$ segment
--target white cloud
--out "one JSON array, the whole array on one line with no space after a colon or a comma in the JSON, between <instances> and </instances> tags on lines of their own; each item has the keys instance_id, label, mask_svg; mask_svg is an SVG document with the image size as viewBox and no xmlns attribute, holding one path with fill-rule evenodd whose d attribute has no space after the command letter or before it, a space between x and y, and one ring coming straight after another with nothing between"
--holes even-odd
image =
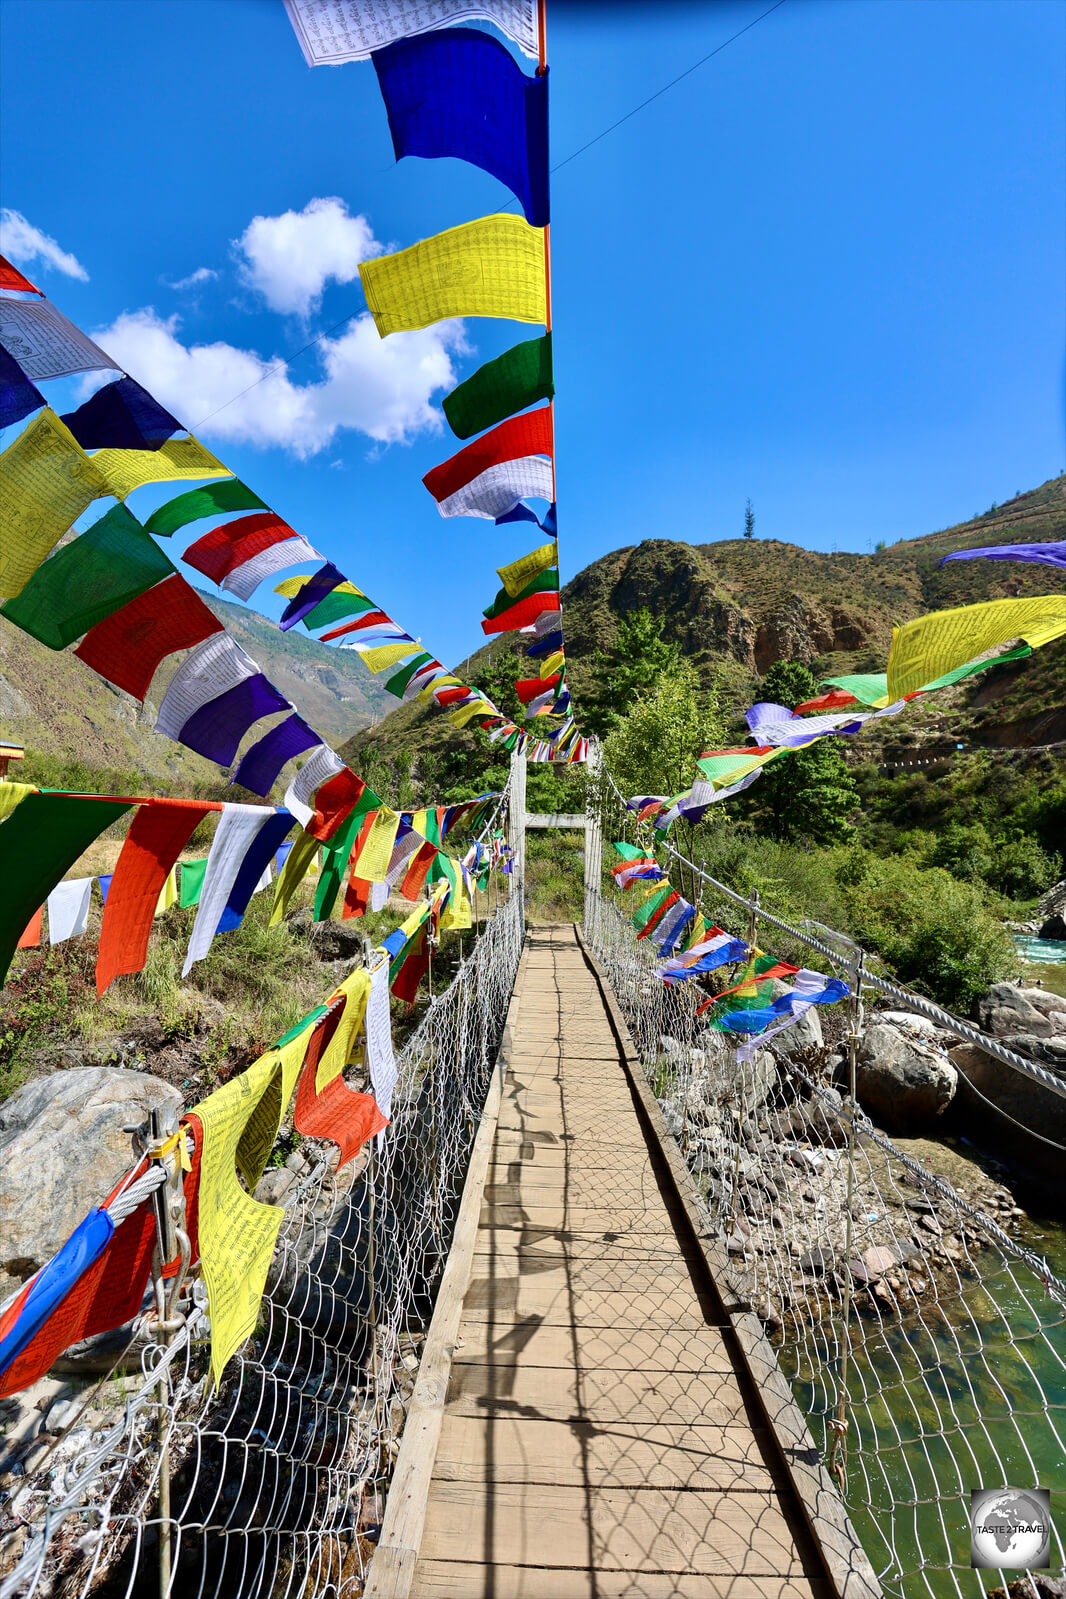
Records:
<instances>
[{"instance_id":1,"label":"white cloud","mask_svg":"<svg viewBox=\"0 0 1066 1599\"><path fill-rule=\"evenodd\" d=\"M122 314L111 327L92 334L113 358L183 422L206 437L285 449L304 459L327 447L342 428L357 431L381 444L404 442L420 431L440 431L442 421L431 396L456 382L452 357L467 350L462 322L449 322L380 339L369 315L363 312L339 337L318 345L324 378L306 385L294 384L287 370L271 371L279 363L224 342L187 346L179 338L180 318L161 318L151 307Z\"/></svg>"},{"instance_id":2,"label":"white cloud","mask_svg":"<svg viewBox=\"0 0 1066 1599\"><path fill-rule=\"evenodd\" d=\"M62 250L57 241L30 223L21 212L4 207L0 212L0 253L20 266L27 266L37 261L70 277L88 282L89 274L74 255Z\"/></svg>"},{"instance_id":3,"label":"white cloud","mask_svg":"<svg viewBox=\"0 0 1066 1599\"><path fill-rule=\"evenodd\" d=\"M305 318L318 308L326 282L350 283L357 277L359 263L382 251L365 216L350 216L344 201L337 198L312 198L301 212L290 210L276 217L256 216L233 246L239 258L242 281L262 295L272 310Z\"/></svg>"},{"instance_id":4,"label":"white cloud","mask_svg":"<svg viewBox=\"0 0 1066 1599\"><path fill-rule=\"evenodd\" d=\"M217 279L219 275L216 270L205 267L200 267L184 278L171 282L163 280L170 289L177 291L182 291L193 288Z\"/></svg>"}]
</instances>

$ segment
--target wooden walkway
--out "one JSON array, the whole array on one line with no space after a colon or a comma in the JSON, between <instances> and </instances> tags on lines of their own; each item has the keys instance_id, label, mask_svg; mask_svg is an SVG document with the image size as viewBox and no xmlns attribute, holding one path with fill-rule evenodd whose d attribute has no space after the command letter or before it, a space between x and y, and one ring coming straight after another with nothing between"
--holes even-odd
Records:
<instances>
[{"instance_id":1,"label":"wooden walkway","mask_svg":"<svg viewBox=\"0 0 1066 1599\"><path fill-rule=\"evenodd\" d=\"M518 978L520 993L480 1217L446 1391L417 1558L412 1553L404 1590L423 1599L765 1599L829 1599L836 1593L784 1466L730 1325L641 1117L601 990L571 927L533 929Z\"/></svg>"}]
</instances>

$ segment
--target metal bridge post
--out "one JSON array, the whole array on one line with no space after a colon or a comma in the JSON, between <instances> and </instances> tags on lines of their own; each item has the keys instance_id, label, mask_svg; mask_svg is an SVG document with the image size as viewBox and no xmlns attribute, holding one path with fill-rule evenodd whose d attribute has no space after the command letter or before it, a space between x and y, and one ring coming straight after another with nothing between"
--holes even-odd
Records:
<instances>
[{"instance_id":1,"label":"metal bridge post","mask_svg":"<svg viewBox=\"0 0 1066 1599\"><path fill-rule=\"evenodd\" d=\"M847 1185L845 1207L844 1277L841 1302L840 1368L836 1414L827 1419L832 1435L827 1465L830 1474L836 1477L843 1497L846 1487L848 1420L846 1416L852 1286L851 1265L853 1242L853 1212L855 1188L855 1132L857 1056L862 1037L863 1018L862 991L866 952L857 948L853 971L853 991L849 999L850 1025L848 1037L849 1107L847 1154Z\"/></svg>"},{"instance_id":2,"label":"metal bridge post","mask_svg":"<svg viewBox=\"0 0 1066 1599\"><path fill-rule=\"evenodd\" d=\"M510 887L511 896L524 891L525 861L526 796L526 755L516 750L512 755L511 763L509 815L509 840L512 852L512 867Z\"/></svg>"}]
</instances>

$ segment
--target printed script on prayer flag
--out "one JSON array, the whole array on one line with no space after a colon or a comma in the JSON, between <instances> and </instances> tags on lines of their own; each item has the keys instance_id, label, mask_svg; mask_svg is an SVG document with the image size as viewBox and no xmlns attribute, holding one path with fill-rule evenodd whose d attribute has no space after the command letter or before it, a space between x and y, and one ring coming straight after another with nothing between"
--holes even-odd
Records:
<instances>
[{"instance_id":1,"label":"printed script on prayer flag","mask_svg":"<svg viewBox=\"0 0 1066 1599\"><path fill-rule=\"evenodd\" d=\"M534 58L538 56L535 0L481 0L481 4L460 0L285 0L286 10L309 66L342 64L368 58L371 53L397 39L441 27L474 20L489 20L518 44L523 53Z\"/></svg>"}]
</instances>

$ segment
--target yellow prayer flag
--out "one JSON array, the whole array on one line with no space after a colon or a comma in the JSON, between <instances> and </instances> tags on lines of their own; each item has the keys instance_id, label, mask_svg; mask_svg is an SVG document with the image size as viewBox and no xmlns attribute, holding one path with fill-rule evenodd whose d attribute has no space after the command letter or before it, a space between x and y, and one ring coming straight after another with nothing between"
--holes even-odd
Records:
<instances>
[{"instance_id":1,"label":"yellow prayer flag","mask_svg":"<svg viewBox=\"0 0 1066 1599\"><path fill-rule=\"evenodd\" d=\"M894 629L887 670L889 703L1003 644L1019 638L1035 649L1066 632L1066 596L1040 596L999 600L931 613Z\"/></svg>"},{"instance_id":2,"label":"yellow prayer flag","mask_svg":"<svg viewBox=\"0 0 1066 1599\"><path fill-rule=\"evenodd\" d=\"M351 868L356 876L370 882L384 882L388 868L400 822L400 815L384 805L377 813L365 843L357 856L353 854Z\"/></svg>"},{"instance_id":3,"label":"yellow prayer flag","mask_svg":"<svg viewBox=\"0 0 1066 1599\"><path fill-rule=\"evenodd\" d=\"M370 672L376 674L395 664L406 657L423 653L422 644L415 642L407 641L400 643L394 643L359 652L362 660Z\"/></svg>"},{"instance_id":4,"label":"yellow prayer flag","mask_svg":"<svg viewBox=\"0 0 1066 1599\"><path fill-rule=\"evenodd\" d=\"M413 830L425 838L427 833L428 813L428 809L420 809L413 812L411 816L411 825Z\"/></svg>"},{"instance_id":5,"label":"yellow prayer flag","mask_svg":"<svg viewBox=\"0 0 1066 1599\"><path fill-rule=\"evenodd\" d=\"M282 921L296 887L313 868L313 858L319 846L319 840L303 829L295 840L286 858L276 883L272 910L269 925L277 925Z\"/></svg>"},{"instance_id":6,"label":"yellow prayer flag","mask_svg":"<svg viewBox=\"0 0 1066 1599\"><path fill-rule=\"evenodd\" d=\"M548 569L555 567L558 557L557 546L552 540L508 565L496 569L507 594L516 597L533 577Z\"/></svg>"},{"instance_id":7,"label":"yellow prayer flag","mask_svg":"<svg viewBox=\"0 0 1066 1599\"><path fill-rule=\"evenodd\" d=\"M248 1116L236 1150L236 1162L250 1190L254 1189L264 1171L301 1070L312 1030L306 1029L285 1044L267 1051L258 1064L266 1063L274 1068L265 1091Z\"/></svg>"},{"instance_id":8,"label":"yellow prayer flag","mask_svg":"<svg viewBox=\"0 0 1066 1599\"><path fill-rule=\"evenodd\" d=\"M442 931L460 931L468 929L472 926L471 906L469 894L463 874L457 865L456 870L456 884L453 888L447 905L441 914L440 927Z\"/></svg>"},{"instance_id":9,"label":"yellow prayer flag","mask_svg":"<svg viewBox=\"0 0 1066 1599\"><path fill-rule=\"evenodd\" d=\"M455 726L460 728L465 727L475 716L491 714L493 710L493 705L481 697L469 703L462 705L456 710L450 713L449 718Z\"/></svg>"},{"instance_id":10,"label":"yellow prayer flag","mask_svg":"<svg viewBox=\"0 0 1066 1599\"><path fill-rule=\"evenodd\" d=\"M763 767L771 761L792 752L789 746L779 746L762 755L753 754L751 759L716 778L711 779L713 788L718 789L730 787L755 770Z\"/></svg>"},{"instance_id":11,"label":"yellow prayer flag","mask_svg":"<svg viewBox=\"0 0 1066 1599\"><path fill-rule=\"evenodd\" d=\"M264 1140L251 1123L265 1096L271 1095L266 1119L273 1120L274 1105L281 1097L276 1079L279 1073L278 1052L271 1052L194 1108L203 1128L199 1188L199 1243L203 1278L207 1289L211 1328L211 1371L217 1385L230 1358L254 1329L276 1238L284 1213L282 1208L257 1202L240 1186L236 1171L237 1151L248 1133L241 1165L246 1177L254 1175Z\"/></svg>"},{"instance_id":12,"label":"yellow prayer flag","mask_svg":"<svg viewBox=\"0 0 1066 1599\"><path fill-rule=\"evenodd\" d=\"M358 268L367 303L381 337L397 331L419 329L449 317L474 316L496 317L543 324L546 316L544 229L531 227L521 216L499 213L455 227L395 254L366 261Z\"/></svg>"},{"instance_id":13,"label":"yellow prayer flag","mask_svg":"<svg viewBox=\"0 0 1066 1599\"><path fill-rule=\"evenodd\" d=\"M64 533L94 499L111 491L93 462L52 409L46 407L0 456L0 598L16 597Z\"/></svg>"},{"instance_id":14,"label":"yellow prayer flag","mask_svg":"<svg viewBox=\"0 0 1066 1599\"><path fill-rule=\"evenodd\" d=\"M232 472L190 434L186 439L170 439L157 451L108 448L99 450L89 459L105 481L105 491L122 501L136 488L147 483L187 479L194 480L233 476Z\"/></svg>"},{"instance_id":15,"label":"yellow prayer flag","mask_svg":"<svg viewBox=\"0 0 1066 1599\"><path fill-rule=\"evenodd\" d=\"M331 998L331 1002L342 994L346 996L346 1002L341 1019L318 1064L315 1085L316 1093L320 1092L342 1073L349 1061L355 1040L363 1025L370 992L370 973L362 968L350 974L339 986Z\"/></svg>"},{"instance_id":16,"label":"yellow prayer flag","mask_svg":"<svg viewBox=\"0 0 1066 1599\"><path fill-rule=\"evenodd\" d=\"M565 656L563 651L557 651L545 659L541 664L539 676L543 679L553 677L565 663Z\"/></svg>"},{"instance_id":17,"label":"yellow prayer flag","mask_svg":"<svg viewBox=\"0 0 1066 1599\"><path fill-rule=\"evenodd\" d=\"M314 574L307 573L285 579L274 588L273 592L290 599L295 597ZM334 594L349 594L363 598L367 598L363 591L348 581L344 581L330 592Z\"/></svg>"},{"instance_id":18,"label":"yellow prayer flag","mask_svg":"<svg viewBox=\"0 0 1066 1599\"><path fill-rule=\"evenodd\" d=\"M462 686L459 678L451 674L444 674L433 679L431 683L424 689L420 691L416 697L427 704L433 699L434 691L446 686Z\"/></svg>"},{"instance_id":19,"label":"yellow prayer flag","mask_svg":"<svg viewBox=\"0 0 1066 1599\"><path fill-rule=\"evenodd\" d=\"M153 919L162 914L177 902L179 897L177 871L176 867L172 867L161 889L153 915Z\"/></svg>"}]
</instances>

